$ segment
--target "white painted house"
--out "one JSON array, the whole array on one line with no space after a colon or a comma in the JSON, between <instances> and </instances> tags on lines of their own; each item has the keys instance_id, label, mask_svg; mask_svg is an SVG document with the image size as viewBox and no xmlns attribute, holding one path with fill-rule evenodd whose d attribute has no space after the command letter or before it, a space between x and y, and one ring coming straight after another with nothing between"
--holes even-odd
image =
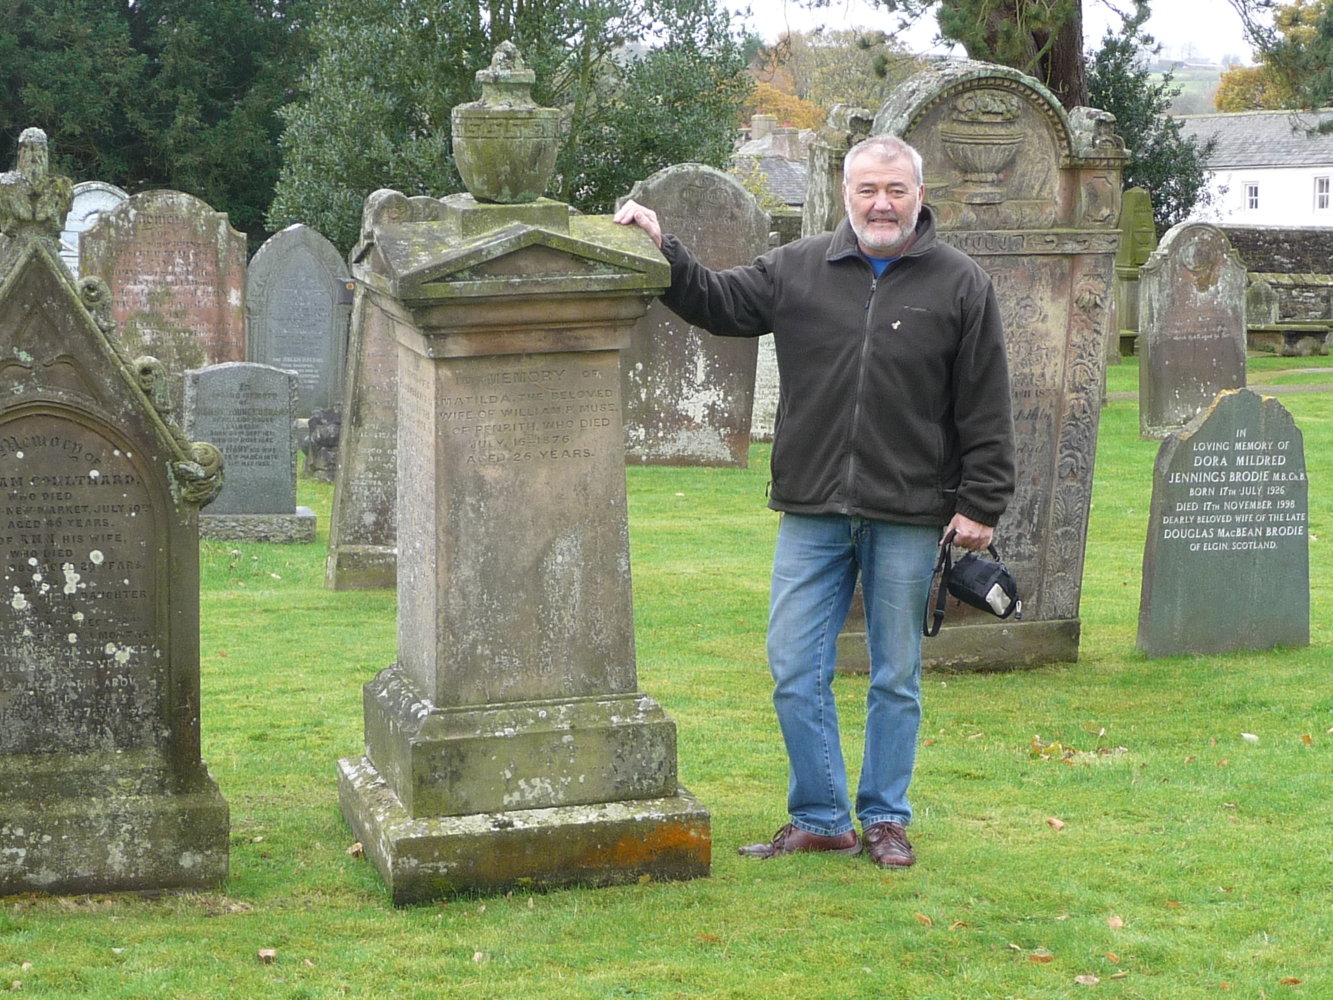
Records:
<instances>
[{"instance_id":1,"label":"white painted house","mask_svg":"<svg viewBox=\"0 0 1333 1000\"><path fill-rule=\"evenodd\" d=\"M1287 111L1240 112L1178 117L1183 134L1202 143L1213 137L1217 143L1208 161L1213 204L1193 215L1192 220L1252 226L1333 226L1333 133L1310 133L1321 122L1333 122L1333 111L1326 110L1317 114Z\"/></svg>"}]
</instances>

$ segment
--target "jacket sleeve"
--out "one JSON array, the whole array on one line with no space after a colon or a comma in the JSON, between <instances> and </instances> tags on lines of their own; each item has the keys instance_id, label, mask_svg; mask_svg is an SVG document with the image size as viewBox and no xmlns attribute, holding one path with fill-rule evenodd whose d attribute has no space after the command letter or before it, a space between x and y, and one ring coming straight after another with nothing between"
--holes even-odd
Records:
<instances>
[{"instance_id":1,"label":"jacket sleeve","mask_svg":"<svg viewBox=\"0 0 1333 1000\"><path fill-rule=\"evenodd\" d=\"M671 285L661 296L662 302L685 321L720 336L760 336L771 331L775 291L771 273L771 261L764 256L749 265L717 271L707 268L673 235L664 235L662 250L671 266Z\"/></svg>"},{"instance_id":2,"label":"jacket sleeve","mask_svg":"<svg viewBox=\"0 0 1333 1000\"><path fill-rule=\"evenodd\" d=\"M956 511L984 525L995 526L1014 494L1016 478L1015 448L1007 358L999 308L993 288L988 279L968 309L954 373L954 414L961 454L961 479L957 491Z\"/></svg>"}]
</instances>

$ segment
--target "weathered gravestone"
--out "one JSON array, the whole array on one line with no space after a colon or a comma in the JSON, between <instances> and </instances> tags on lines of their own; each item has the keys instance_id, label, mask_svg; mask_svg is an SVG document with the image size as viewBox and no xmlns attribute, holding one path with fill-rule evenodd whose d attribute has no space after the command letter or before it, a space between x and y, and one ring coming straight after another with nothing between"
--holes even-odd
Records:
<instances>
[{"instance_id":1,"label":"weathered gravestone","mask_svg":"<svg viewBox=\"0 0 1333 1000\"><path fill-rule=\"evenodd\" d=\"M329 483L335 483L337 468L337 453L341 435L342 415L342 403L323 408L316 408L307 420L300 445L304 458L303 473L308 476Z\"/></svg>"},{"instance_id":2,"label":"weathered gravestone","mask_svg":"<svg viewBox=\"0 0 1333 1000\"><path fill-rule=\"evenodd\" d=\"M1219 228L1204 223L1183 223L1170 229L1140 269L1139 393L1140 431L1142 438L1161 437L1184 426L1211 403L1219 391L1246 386L1246 269Z\"/></svg>"},{"instance_id":3,"label":"weathered gravestone","mask_svg":"<svg viewBox=\"0 0 1333 1000\"><path fill-rule=\"evenodd\" d=\"M751 421L751 441L772 441L775 427L780 396L780 385L776 354L771 333L759 338L756 360L755 382Z\"/></svg>"},{"instance_id":4,"label":"weathered gravestone","mask_svg":"<svg viewBox=\"0 0 1333 1000\"><path fill-rule=\"evenodd\" d=\"M1157 456L1143 567L1137 647L1150 657L1214 653L1309 645L1308 491L1302 434L1279 400L1244 389L1222 392L1211 407L1162 443Z\"/></svg>"},{"instance_id":5,"label":"weathered gravestone","mask_svg":"<svg viewBox=\"0 0 1333 1000\"><path fill-rule=\"evenodd\" d=\"M637 325L621 364L627 457L632 461L656 464L747 466L756 365L757 339L716 337L679 319L659 302L654 302ZM636 184L628 197L656 211L665 231L676 234L705 265L717 269L748 263L768 249L769 217L736 178L700 163L671 166Z\"/></svg>"},{"instance_id":6,"label":"weathered gravestone","mask_svg":"<svg viewBox=\"0 0 1333 1000\"><path fill-rule=\"evenodd\" d=\"M406 322L395 302L375 289L358 282L352 313L343 409L339 435L325 580L329 590L382 589L395 587L397 555L397 464L398 350L394 325ZM368 217L358 246L353 252L354 267L360 267L363 255L373 252ZM423 212L419 199L409 199L403 210L406 221Z\"/></svg>"},{"instance_id":7,"label":"weathered gravestone","mask_svg":"<svg viewBox=\"0 0 1333 1000\"><path fill-rule=\"evenodd\" d=\"M317 408L324 408L341 401L352 291L348 269L332 243L314 229L297 224L280 231L263 244L250 262L247 277L247 359L298 373L297 416L305 419Z\"/></svg>"},{"instance_id":8,"label":"weathered gravestone","mask_svg":"<svg viewBox=\"0 0 1333 1000\"><path fill-rule=\"evenodd\" d=\"M996 531L997 545L1023 590L1023 621L998 620L968 607L951 605L941 635L924 643L923 662L937 668L990 669L1077 660L1081 628L1079 605L1106 350L1112 319L1112 286L1123 148L1108 114L1086 108L1067 114L1050 92L1033 79L1008 68L972 62L951 62L931 67L901 85L877 115L871 134L899 134L923 155L928 199L937 211L941 239L968 253L992 276L1005 324L1017 449L1017 490ZM851 616L838 645L844 667L866 669L863 613Z\"/></svg>"},{"instance_id":9,"label":"weathered gravestone","mask_svg":"<svg viewBox=\"0 0 1333 1000\"><path fill-rule=\"evenodd\" d=\"M296 507L296 450L294 408L297 396L298 374L259 363L229 362L184 373L184 424L187 435L208 441L223 452L228 476L218 496L200 518L200 536L215 539L282 542L312 542L316 533L316 517L309 507Z\"/></svg>"},{"instance_id":10,"label":"weathered gravestone","mask_svg":"<svg viewBox=\"0 0 1333 1000\"><path fill-rule=\"evenodd\" d=\"M216 493L221 458L209 445L189 444L163 414L160 366L148 358L129 363L112 336L106 287L88 278L77 289L56 251L60 222L69 206L68 180L44 177L42 168L10 184L11 174L0 175L0 225L8 240L0 274L0 539L0 895L24 892L78 893L214 886L227 875L229 811L200 756L197 509ZM15 227L10 194L24 188L26 221Z\"/></svg>"},{"instance_id":11,"label":"weathered gravestone","mask_svg":"<svg viewBox=\"0 0 1333 1000\"><path fill-rule=\"evenodd\" d=\"M399 469L398 661L365 686L366 756L339 761L341 810L400 904L453 893L707 876L711 849L710 818L677 782L675 725L658 704L636 688L618 350L669 274L650 240L606 217L571 217L567 206L534 195L504 205L457 194L438 202L434 220L412 213L403 195L381 190L367 202L368 237L357 274L399 311ZM454 142L494 138L499 146L469 149L471 163L489 163L521 189L542 191L553 167L556 112L532 106L515 50L505 42L483 80L483 101L455 108ZM546 173L528 177L525 166L547 162ZM495 89L520 87L497 106Z\"/></svg>"},{"instance_id":12,"label":"weathered gravestone","mask_svg":"<svg viewBox=\"0 0 1333 1000\"><path fill-rule=\"evenodd\" d=\"M73 202L63 224L60 256L73 276L80 277L79 249L82 234L102 215L112 210L129 198L128 193L114 185L98 181L86 181L75 184L73 188Z\"/></svg>"},{"instance_id":13,"label":"weathered gravestone","mask_svg":"<svg viewBox=\"0 0 1333 1000\"><path fill-rule=\"evenodd\" d=\"M826 123L817 131L809 152L806 195L802 208L802 237L833 230L845 215L842 190L844 157L857 142L868 137L875 115L868 109L838 104L830 111Z\"/></svg>"},{"instance_id":14,"label":"weathered gravestone","mask_svg":"<svg viewBox=\"0 0 1333 1000\"><path fill-rule=\"evenodd\" d=\"M1135 187L1123 191L1119 226L1121 238L1115 264L1116 310L1118 329L1113 332L1108 345L1108 361L1118 364L1122 355L1135 353L1135 342L1139 329L1139 270L1158 245L1150 193L1143 188Z\"/></svg>"},{"instance_id":15,"label":"weathered gravestone","mask_svg":"<svg viewBox=\"0 0 1333 1000\"><path fill-rule=\"evenodd\" d=\"M169 189L138 193L94 221L80 239L80 274L102 278L110 288L117 333L130 356L152 355L174 374L216 363L246 360L245 329L246 244L244 235L231 228L228 217L191 195Z\"/></svg>"}]
</instances>

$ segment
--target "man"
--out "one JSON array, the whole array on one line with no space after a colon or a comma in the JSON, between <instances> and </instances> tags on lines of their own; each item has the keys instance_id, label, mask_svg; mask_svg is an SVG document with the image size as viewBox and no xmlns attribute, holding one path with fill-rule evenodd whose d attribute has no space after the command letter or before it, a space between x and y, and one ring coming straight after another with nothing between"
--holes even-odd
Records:
<instances>
[{"instance_id":1,"label":"man","mask_svg":"<svg viewBox=\"0 0 1333 1000\"><path fill-rule=\"evenodd\" d=\"M857 144L845 157L843 194L847 217L834 231L777 248L747 266L715 272L702 266L676 238L663 234L655 213L631 200L618 211L615 221L643 227L671 263L671 285L661 300L687 321L722 336L759 336L772 330L781 379L772 458L769 507L782 512L774 560L767 648L774 683L774 702L789 761L789 820L770 841L740 848L743 856L765 859L807 850L859 854L864 844L855 831L832 689L837 642L860 574L871 666L863 763L854 807L868 855L880 867L907 867L916 860L905 830L912 816L908 795L920 722L921 621L942 531L968 550L985 548L1013 492L1015 477L1008 374L998 305L988 277L970 258L937 239L934 214L924 203L921 157L896 136L876 136Z\"/></svg>"}]
</instances>

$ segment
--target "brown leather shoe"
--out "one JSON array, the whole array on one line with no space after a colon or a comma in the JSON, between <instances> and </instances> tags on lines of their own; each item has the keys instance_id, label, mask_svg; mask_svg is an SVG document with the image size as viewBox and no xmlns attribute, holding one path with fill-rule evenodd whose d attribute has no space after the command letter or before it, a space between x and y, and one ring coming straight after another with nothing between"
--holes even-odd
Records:
<instances>
[{"instance_id":1,"label":"brown leather shoe","mask_svg":"<svg viewBox=\"0 0 1333 1000\"><path fill-rule=\"evenodd\" d=\"M871 860L880 867L899 868L913 865L916 859L911 845L906 836L905 828L899 823L886 821L872 824L862 830L867 852Z\"/></svg>"},{"instance_id":2,"label":"brown leather shoe","mask_svg":"<svg viewBox=\"0 0 1333 1000\"><path fill-rule=\"evenodd\" d=\"M861 852L862 846L854 829L836 837L822 836L807 832L789 823L779 829L770 842L747 845L738 848L741 856L764 859L801 852L830 852L853 856Z\"/></svg>"}]
</instances>

